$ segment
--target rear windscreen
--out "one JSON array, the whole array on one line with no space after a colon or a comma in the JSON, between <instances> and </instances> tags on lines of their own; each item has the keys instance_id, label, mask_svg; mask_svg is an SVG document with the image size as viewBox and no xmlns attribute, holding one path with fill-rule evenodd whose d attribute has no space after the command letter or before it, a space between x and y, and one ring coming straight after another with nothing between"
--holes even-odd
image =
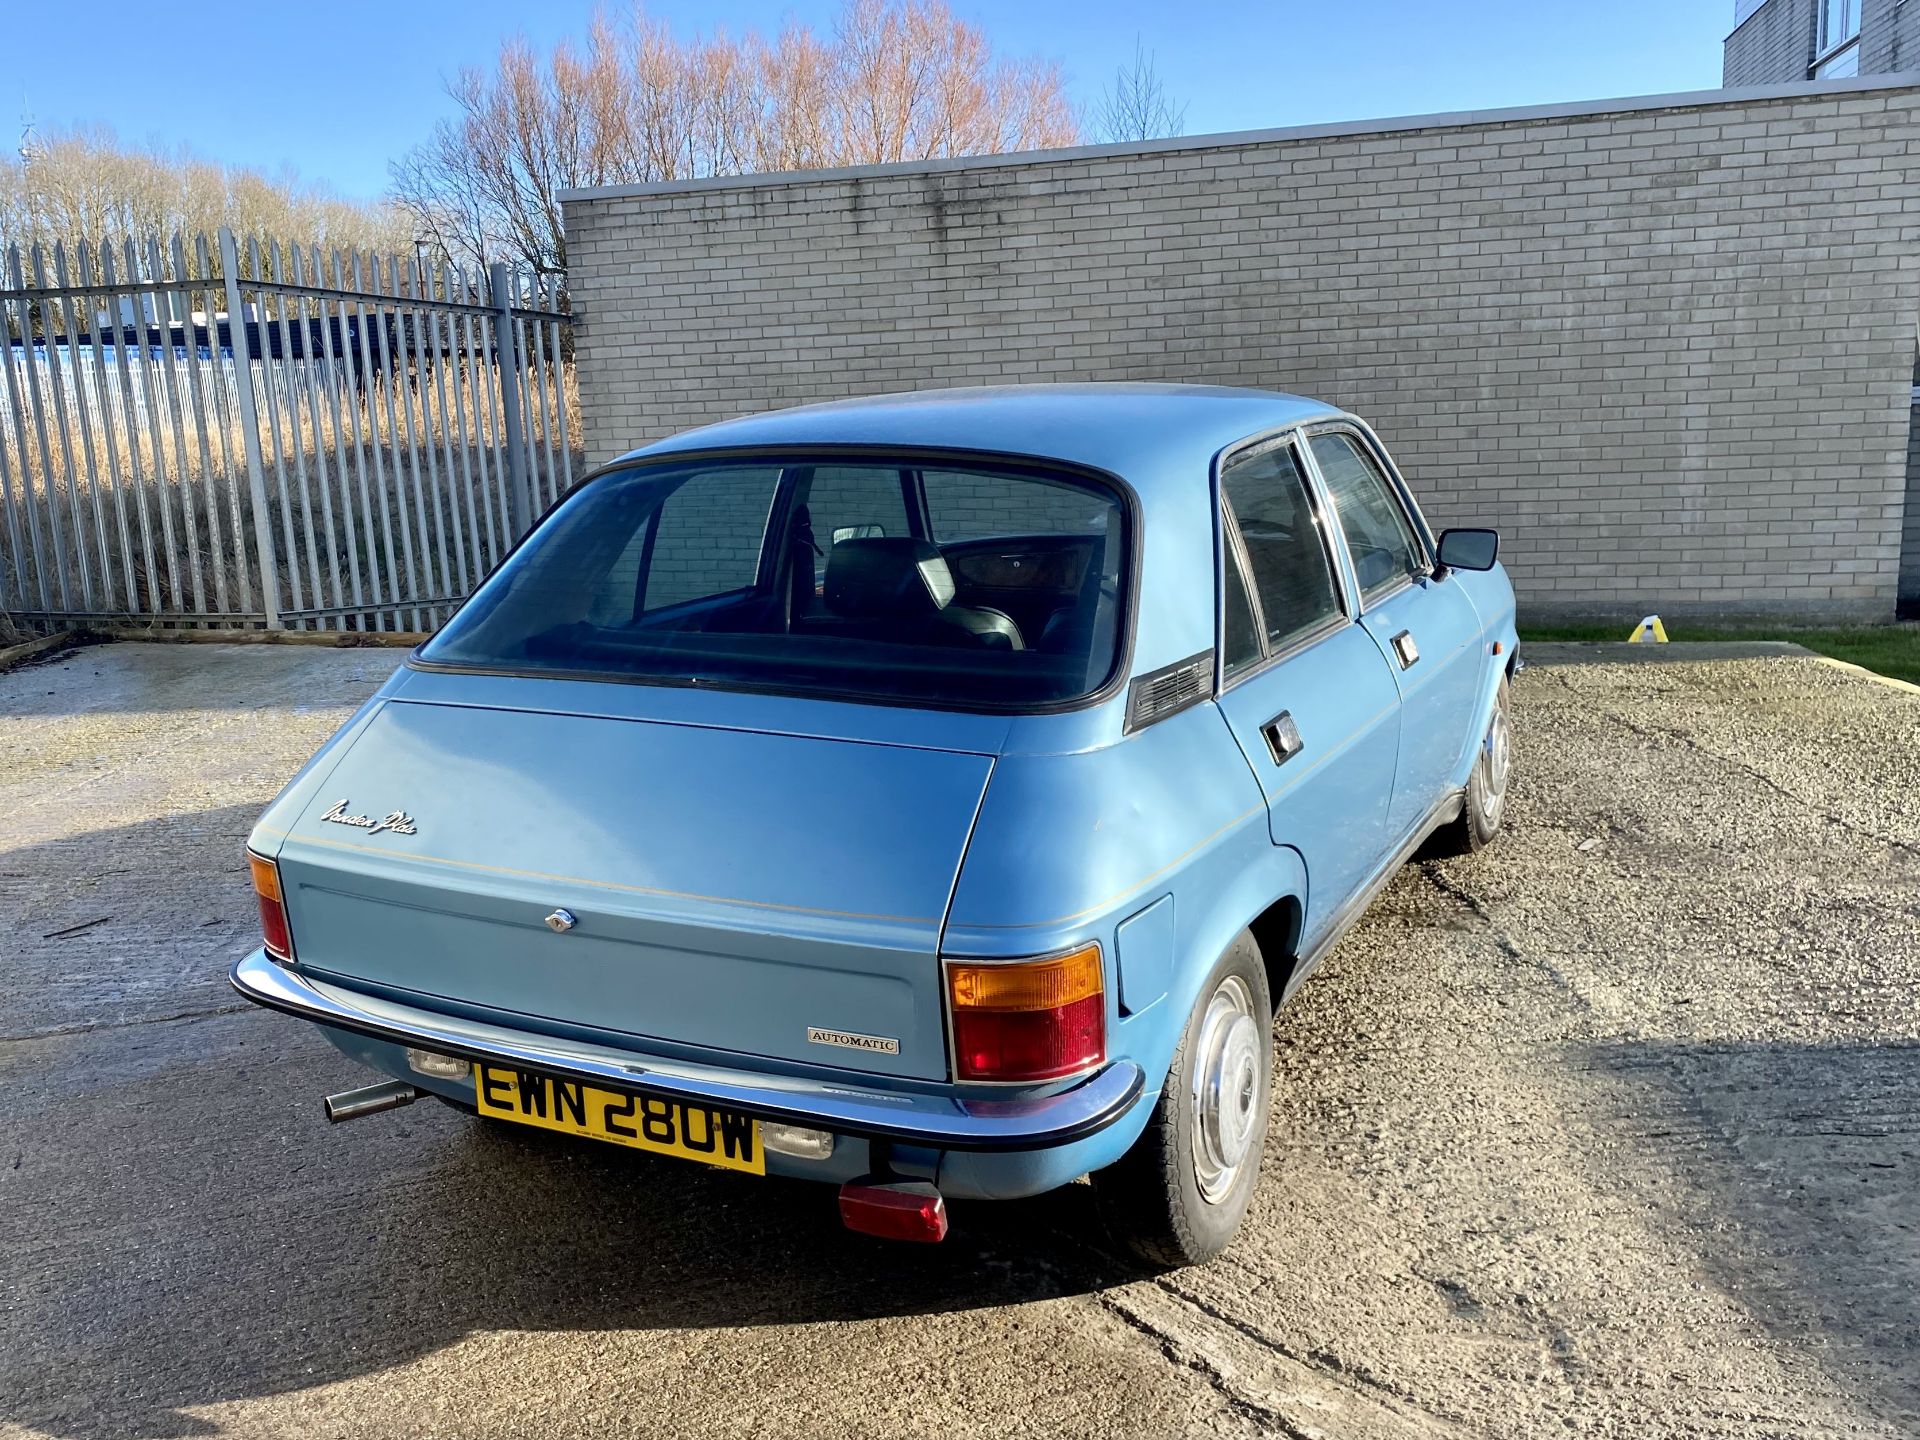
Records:
<instances>
[{"instance_id":1,"label":"rear windscreen","mask_svg":"<svg viewBox=\"0 0 1920 1440\"><path fill-rule=\"evenodd\" d=\"M425 664L939 705L1005 707L1060 704L1099 689L1115 668L1120 640L1127 537L1124 505L1111 488L1084 477L1016 464L878 459L858 458L732 459L635 466L599 476L566 500L421 652Z\"/></svg>"}]
</instances>

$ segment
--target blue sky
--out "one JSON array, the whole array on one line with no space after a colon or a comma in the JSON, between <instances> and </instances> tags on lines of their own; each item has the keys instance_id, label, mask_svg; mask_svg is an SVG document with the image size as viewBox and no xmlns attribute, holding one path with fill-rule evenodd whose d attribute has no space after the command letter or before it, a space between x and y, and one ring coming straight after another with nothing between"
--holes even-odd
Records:
<instances>
[{"instance_id":1,"label":"blue sky","mask_svg":"<svg viewBox=\"0 0 1920 1440\"><path fill-rule=\"evenodd\" d=\"M1187 102L1190 133L1713 88L1720 79L1720 43L1733 22L1730 0L1182 0L951 0L953 10L981 25L1000 47L1058 59L1076 99L1091 99L1140 38L1172 94ZM187 146L213 159L296 173L362 198L383 191L388 160L422 137L449 108L441 81L464 64L486 64L504 35L521 30L540 46L583 31L594 0L341 0L319 7L278 0L201 0L187 11L146 0L61 5L0 0L0 32L15 57L66 57L68 62L6 66L0 81L0 110L11 144L23 111L42 125L105 123L126 139ZM654 0L649 10L688 34L715 25L772 32L788 14L824 27L838 7L834 0ZM82 32L112 39L107 50L80 44Z\"/></svg>"}]
</instances>

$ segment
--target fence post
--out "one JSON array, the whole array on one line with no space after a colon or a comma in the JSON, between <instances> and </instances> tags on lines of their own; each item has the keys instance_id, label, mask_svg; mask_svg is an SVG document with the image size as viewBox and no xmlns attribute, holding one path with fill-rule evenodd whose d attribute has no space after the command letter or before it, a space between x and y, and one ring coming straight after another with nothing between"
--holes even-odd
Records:
<instances>
[{"instance_id":1,"label":"fence post","mask_svg":"<svg viewBox=\"0 0 1920 1440\"><path fill-rule=\"evenodd\" d=\"M513 531L510 544L523 537L532 525L532 497L527 453L521 421L519 383L520 351L517 326L512 309L513 296L509 268L505 263L494 263L490 268L491 294L496 313L496 347L508 463L510 511Z\"/></svg>"},{"instance_id":2,"label":"fence post","mask_svg":"<svg viewBox=\"0 0 1920 1440\"><path fill-rule=\"evenodd\" d=\"M247 466L258 566L266 627L270 630L284 629L279 606L279 569L274 552L253 383L251 345L241 294L237 248L231 228L221 227L217 235L226 290L229 338L235 364L235 390ZM217 359L217 332L209 336Z\"/></svg>"}]
</instances>

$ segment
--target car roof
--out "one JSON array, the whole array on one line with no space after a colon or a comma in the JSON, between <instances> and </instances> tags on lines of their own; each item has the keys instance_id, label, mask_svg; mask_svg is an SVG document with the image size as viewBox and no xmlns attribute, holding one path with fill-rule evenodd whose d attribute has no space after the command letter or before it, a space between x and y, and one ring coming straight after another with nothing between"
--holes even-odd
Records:
<instances>
[{"instance_id":1,"label":"car roof","mask_svg":"<svg viewBox=\"0 0 1920 1440\"><path fill-rule=\"evenodd\" d=\"M836 401L762 413L684 432L630 453L651 458L685 451L825 445L952 448L1039 457L1085 465L1117 474L1145 492L1170 479L1206 474L1211 458L1237 441L1305 421L1340 416L1338 408L1297 395L1246 388L1201 385L1115 382L1019 385L928 390Z\"/></svg>"}]
</instances>

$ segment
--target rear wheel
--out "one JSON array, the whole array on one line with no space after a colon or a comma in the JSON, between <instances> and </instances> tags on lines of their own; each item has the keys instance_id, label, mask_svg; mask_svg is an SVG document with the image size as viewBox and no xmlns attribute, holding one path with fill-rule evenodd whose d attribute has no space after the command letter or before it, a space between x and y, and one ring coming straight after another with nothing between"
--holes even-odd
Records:
<instances>
[{"instance_id":1,"label":"rear wheel","mask_svg":"<svg viewBox=\"0 0 1920 1440\"><path fill-rule=\"evenodd\" d=\"M1215 966L1186 1025L1158 1104L1141 1137L1119 1162L1091 1177L1100 1209L1112 1235L1146 1262L1169 1269L1194 1264L1218 1255L1233 1238L1245 1214L1259 1172L1269 1108L1272 1060L1270 1028L1272 1013L1264 964L1252 935L1243 931Z\"/></svg>"},{"instance_id":2,"label":"rear wheel","mask_svg":"<svg viewBox=\"0 0 1920 1440\"><path fill-rule=\"evenodd\" d=\"M1481 740L1467 784L1462 814L1458 820L1436 832L1427 853L1441 855L1462 855L1477 852L1493 840L1501 828L1511 769L1510 688L1508 680L1502 677L1488 727Z\"/></svg>"}]
</instances>

